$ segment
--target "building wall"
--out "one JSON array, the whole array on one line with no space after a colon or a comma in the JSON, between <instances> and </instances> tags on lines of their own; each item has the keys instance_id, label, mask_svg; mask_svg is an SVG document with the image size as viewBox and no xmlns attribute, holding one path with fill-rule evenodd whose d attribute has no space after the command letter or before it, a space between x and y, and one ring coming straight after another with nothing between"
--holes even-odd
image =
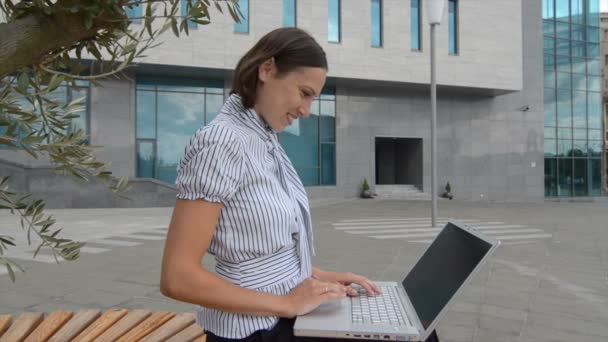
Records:
<instances>
[{"instance_id":1,"label":"building wall","mask_svg":"<svg viewBox=\"0 0 608 342\"><path fill-rule=\"evenodd\" d=\"M297 26L310 32L327 52L330 67L329 77L391 81L425 84L429 84L429 40L428 27L424 12L422 16L423 52L418 52L410 50L410 10L409 1L393 0L383 0L384 35L382 48L371 47L370 26L371 8L369 0L342 0L341 43L327 43L328 18L327 1L313 0L298 0L297 5ZM437 64L443 66L437 77L438 84L512 91L521 90L523 82L522 65L522 0L511 0L459 1L459 56L449 56L448 48L447 0L446 1L443 23L437 30ZM164 43L157 48L149 51L143 62L148 63L226 69L233 69L241 56L266 33L282 25L282 0L250 0L250 30L248 34L234 33L232 18L228 14L222 15L212 8L211 15L212 24L191 30L189 37L175 38L169 30L163 38Z\"/></svg>"}]
</instances>

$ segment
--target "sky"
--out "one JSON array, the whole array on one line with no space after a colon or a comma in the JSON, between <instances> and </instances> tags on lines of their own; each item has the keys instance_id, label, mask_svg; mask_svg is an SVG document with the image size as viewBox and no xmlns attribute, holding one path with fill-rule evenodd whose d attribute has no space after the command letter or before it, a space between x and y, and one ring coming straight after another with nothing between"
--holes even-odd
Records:
<instances>
[{"instance_id":1,"label":"sky","mask_svg":"<svg viewBox=\"0 0 608 342\"><path fill-rule=\"evenodd\" d=\"M608 0L600 0L600 8L601 12L608 12Z\"/></svg>"}]
</instances>

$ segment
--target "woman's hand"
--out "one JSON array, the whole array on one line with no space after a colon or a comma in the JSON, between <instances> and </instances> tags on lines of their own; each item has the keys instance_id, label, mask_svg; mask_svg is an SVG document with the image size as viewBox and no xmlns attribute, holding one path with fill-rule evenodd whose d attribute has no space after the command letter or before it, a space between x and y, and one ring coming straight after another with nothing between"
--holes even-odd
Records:
<instances>
[{"instance_id":1,"label":"woman's hand","mask_svg":"<svg viewBox=\"0 0 608 342\"><path fill-rule=\"evenodd\" d=\"M285 316L291 318L299 315L303 315L310 312L326 301L333 300L339 300L345 298L347 294L347 287L338 283L324 281L312 278L308 278L292 290L285 298L287 302Z\"/></svg>"},{"instance_id":2,"label":"woman's hand","mask_svg":"<svg viewBox=\"0 0 608 342\"><path fill-rule=\"evenodd\" d=\"M337 272L327 271L321 270L315 267L313 270L313 277L320 280L334 283L338 283L345 286L348 286L352 284L356 284L362 287L366 290L368 294L373 295L377 295L381 294L381 290L370 280L363 276L349 272ZM347 289L347 294L350 296L357 296L357 291L349 286Z\"/></svg>"}]
</instances>

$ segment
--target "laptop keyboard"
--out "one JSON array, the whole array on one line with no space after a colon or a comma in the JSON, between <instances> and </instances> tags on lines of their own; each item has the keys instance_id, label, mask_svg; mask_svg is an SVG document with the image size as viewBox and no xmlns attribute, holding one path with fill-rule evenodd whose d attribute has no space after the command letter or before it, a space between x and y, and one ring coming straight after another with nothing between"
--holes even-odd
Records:
<instances>
[{"instance_id":1,"label":"laptop keyboard","mask_svg":"<svg viewBox=\"0 0 608 342\"><path fill-rule=\"evenodd\" d=\"M393 286L380 286L382 293L381 295L373 295L369 296L366 290L360 286L356 288L359 294L359 297L352 297L351 313L352 315L352 323L363 324L403 325L412 325L408 317L401 313L399 306L400 300L397 291L397 287Z\"/></svg>"}]
</instances>

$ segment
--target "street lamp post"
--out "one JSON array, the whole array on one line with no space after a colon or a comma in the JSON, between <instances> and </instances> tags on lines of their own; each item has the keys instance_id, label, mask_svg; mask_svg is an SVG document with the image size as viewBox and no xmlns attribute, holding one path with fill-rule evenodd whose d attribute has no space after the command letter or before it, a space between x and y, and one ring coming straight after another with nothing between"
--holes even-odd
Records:
<instances>
[{"instance_id":1,"label":"street lamp post","mask_svg":"<svg viewBox=\"0 0 608 342\"><path fill-rule=\"evenodd\" d=\"M431 223L432 227L436 227L437 215L437 138L436 134L437 118L436 89L435 44L435 36L436 26L440 25L443 14L444 0L426 0L426 9L427 17L430 27L430 50L431 76L430 74L431 82L431 176L432 218Z\"/></svg>"}]
</instances>

